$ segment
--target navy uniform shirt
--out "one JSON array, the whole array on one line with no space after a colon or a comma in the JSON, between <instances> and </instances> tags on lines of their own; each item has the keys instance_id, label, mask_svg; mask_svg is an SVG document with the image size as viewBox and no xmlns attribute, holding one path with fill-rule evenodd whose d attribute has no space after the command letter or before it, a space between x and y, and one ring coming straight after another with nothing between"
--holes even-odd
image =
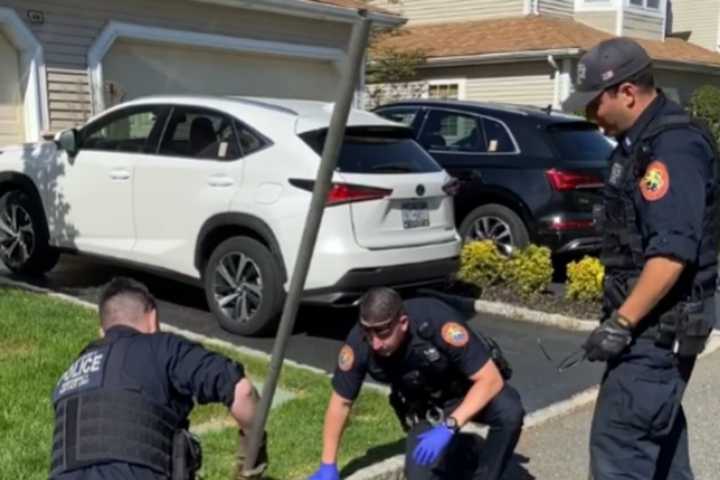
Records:
<instances>
[{"instance_id":1,"label":"navy uniform shirt","mask_svg":"<svg viewBox=\"0 0 720 480\"><path fill-rule=\"evenodd\" d=\"M180 417L188 417L195 400L201 404L216 402L223 403L229 407L233 403L235 386L244 376L244 369L241 365L221 355L209 351L200 345L170 333L143 334L127 326L115 326L106 331L105 339L114 344L106 361L89 351L85 364L79 365L75 361L59 380L56 392L66 390L63 394L73 394L72 388L80 389L94 382L92 370L101 372L105 369L122 369L123 385L105 385L110 388L130 388L140 392L147 400L170 409ZM144 467L117 462L79 469L56 477L60 479L161 479L166 477ZM90 373L88 382L77 383L72 379L84 370ZM127 354L122 358L113 354L121 350L117 347L120 342L127 342ZM98 351L108 351L101 346ZM104 361L107 365L98 365ZM94 369L96 362L99 368Z\"/></svg>"},{"instance_id":2,"label":"navy uniform shirt","mask_svg":"<svg viewBox=\"0 0 720 480\"><path fill-rule=\"evenodd\" d=\"M641 178L633 199L636 208L639 228L643 238L644 255L646 259L656 256L668 256L689 264L697 264L703 232L703 218L706 212L706 199L713 186L714 178L712 149L699 133L689 129L670 129L656 136L651 144L653 157L644 172L639 172ZM658 96L638 119L632 128L618 139L619 144L613 155L613 160L631 155L635 143L640 140L653 119L659 116L685 113L679 105L667 99L660 91Z\"/></svg>"},{"instance_id":3,"label":"navy uniform shirt","mask_svg":"<svg viewBox=\"0 0 720 480\"><path fill-rule=\"evenodd\" d=\"M335 392L345 399L352 400L356 399L368 370L371 355L378 366L388 372L392 372L391 377L398 378L415 368L416 362L412 357L413 349L406 348L417 333L417 328L425 322L429 322L433 336L428 340L444 352L450 360L451 367L470 377L479 371L490 358L490 354L474 333L467 327L464 319L453 309L441 301L433 298L416 298L404 302L404 308L411 324L404 345L389 357L385 358L375 355L365 339L362 327L358 324L353 328L339 354L337 367L332 380L332 385Z\"/></svg>"}]
</instances>

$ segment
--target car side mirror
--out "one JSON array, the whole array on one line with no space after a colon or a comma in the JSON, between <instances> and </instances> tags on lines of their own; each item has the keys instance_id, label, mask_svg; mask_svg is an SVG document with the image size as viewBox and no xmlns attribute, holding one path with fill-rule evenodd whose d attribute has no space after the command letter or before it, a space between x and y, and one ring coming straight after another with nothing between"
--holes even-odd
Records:
<instances>
[{"instance_id":1,"label":"car side mirror","mask_svg":"<svg viewBox=\"0 0 720 480\"><path fill-rule=\"evenodd\" d=\"M79 134L77 129L73 128L59 132L55 137L55 142L58 146L58 148L67 152L70 157L74 157L78 153L79 149Z\"/></svg>"}]
</instances>

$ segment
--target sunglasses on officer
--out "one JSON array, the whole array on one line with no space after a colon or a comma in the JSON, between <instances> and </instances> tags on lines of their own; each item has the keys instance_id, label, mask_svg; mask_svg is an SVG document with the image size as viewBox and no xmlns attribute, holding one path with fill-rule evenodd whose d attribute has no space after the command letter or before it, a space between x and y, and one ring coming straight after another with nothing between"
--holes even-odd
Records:
<instances>
[{"instance_id":1,"label":"sunglasses on officer","mask_svg":"<svg viewBox=\"0 0 720 480\"><path fill-rule=\"evenodd\" d=\"M374 337L384 340L392 336L399 321L400 317L399 315L386 323L379 325L367 325L361 322L361 325L364 335L368 340Z\"/></svg>"}]
</instances>

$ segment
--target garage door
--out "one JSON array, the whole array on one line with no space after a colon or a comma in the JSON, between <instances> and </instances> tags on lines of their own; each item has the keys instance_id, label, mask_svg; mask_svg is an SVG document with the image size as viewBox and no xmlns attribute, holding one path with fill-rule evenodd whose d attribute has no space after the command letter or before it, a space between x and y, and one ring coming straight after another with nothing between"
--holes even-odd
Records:
<instances>
[{"instance_id":1,"label":"garage door","mask_svg":"<svg viewBox=\"0 0 720 480\"><path fill-rule=\"evenodd\" d=\"M241 54L215 50L117 40L103 61L104 87L106 106L148 94L179 94L242 95L329 100L334 98L339 75L332 63L280 57L258 54Z\"/></svg>"},{"instance_id":2,"label":"garage door","mask_svg":"<svg viewBox=\"0 0 720 480\"><path fill-rule=\"evenodd\" d=\"M20 65L18 52L14 46L0 30L0 146L21 142L25 141L24 130L23 103L20 86Z\"/></svg>"}]
</instances>

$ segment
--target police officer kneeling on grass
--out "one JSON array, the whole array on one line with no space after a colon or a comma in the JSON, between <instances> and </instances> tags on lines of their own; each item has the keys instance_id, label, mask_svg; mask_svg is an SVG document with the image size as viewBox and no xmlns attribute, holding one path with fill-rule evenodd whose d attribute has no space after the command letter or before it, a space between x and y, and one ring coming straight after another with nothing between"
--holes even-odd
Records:
<instances>
[{"instance_id":1,"label":"police officer kneeling on grass","mask_svg":"<svg viewBox=\"0 0 720 480\"><path fill-rule=\"evenodd\" d=\"M715 321L714 295L717 269L718 175L719 160L714 139L710 133L655 87L650 58L640 45L624 37L601 42L579 60L576 92L564 106L568 112L586 108L587 114L619 143L611 158L602 207L595 212L603 238L601 257L606 269L602 323L589 337L584 346L589 360L608 361L593 419L590 442L591 468L594 480L627 479L693 479L688 450L687 425L681 402L697 356L703 349Z\"/></svg>"},{"instance_id":2,"label":"police officer kneeling on grass","mask_svg":"<svg viewBox=\"0 0 720 480\"><path fill-rule=\"evenodd\" d=\"M374 380L391 384L390 402L407 432L405 472L409 480L446 478L451 479L473 478L491 480L500 478L515 448L522 426L524 413L519 394L505 382L498 366L510 368L499 358L492 362L491 357L499 350L490 339L482 338L468 329L458 312L435 298L417 298L403 302L397 292L388 288L375 288L366 293L361 302L359 323L353 328L340 352L337 368L332 381L333 389L325 417L321 467L311 476L311 480L339 480L336 458L342 434L348 419L353 401L357 396L367 372ZM486 443L478 454L474 437L457 433L467 422L479 422L489 425L489 433Z\"/></svg>"},{"instance_id":3,"label":"police officer kneeling on grass","mask_svg":"<svg viewBox=\"0 0 720 480\"><path fill-rule=\"evenodd\" d=\"M192 479L200 465L200 445L188 432L188 418L195 398L199 403L223 402L241 427L238 479L257 478L267 464L259 464L255 472L243 472L244 430L250 428L257 404L257 394L241 365L174 334L160 333L155 301L145 286L131 279L116 278L101 293L99 308L103 338L90 343L60 378L54 391L55 424L50 479Z\"/></svg>"}]
</instances>

